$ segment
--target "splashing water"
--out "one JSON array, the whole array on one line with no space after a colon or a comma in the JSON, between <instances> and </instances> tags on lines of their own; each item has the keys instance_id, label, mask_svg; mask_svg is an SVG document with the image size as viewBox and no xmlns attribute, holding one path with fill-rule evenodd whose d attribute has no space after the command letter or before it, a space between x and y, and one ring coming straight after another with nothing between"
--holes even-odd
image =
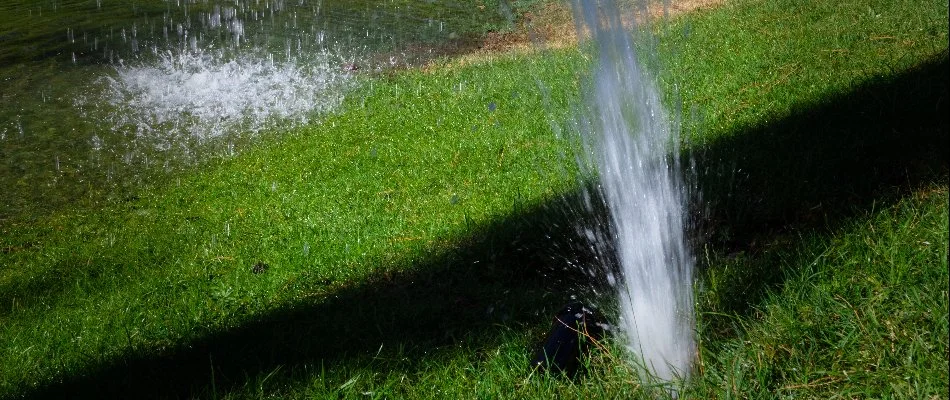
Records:
<instances>
[{"instance_id":1,"label":"splashing water","mask_svg":"<svg viewBox=\"0 0 950 400\"><path fill-rule=\"evenodd\" d=\"M140 138L152 139L157 145L167 147L172 138L185 134L200 140L218 137L233 131L256 132L277 121L294 124L304 124L312 117L336 108L343 100L348 74L331 64L329 54L306 63L290 61L275 62L272 56L258 56L251 54L227 57L218 51L187 51L161 53L155 61L136 65L118 65L115 76L106 78L107 90L106 99L117 111L110 114L116 130L131 130Z\"/></svg>"},{"instance_id":2,"label":"splashing water","mask_svg":"<svg viewBox=\"0 0 950 400\"><path fill-rule=\"evenodd\" d=\"M608 215L606 222L580 227L597 253L609 255L601 259L615 259L619 266L602 265L606 271L618 271L619 277L608 273L609 280L617 288L621 328L631 352L638 357L642 378L668 382L689 373L695 352L692 287L693 257L685 239L687 195L678 160L678 143L671 133L670 123L650 74L639 63L637 50L620 17L621 13L613 0L575 1L574 7L579 33L588 32L595 46L596 60L583 114L578 123L584 151L577 161L588 176L596 176L599 180L593 193L585 193L588 211L594 212L591 199L601 199Z\"/></svg>"}]
</instances>

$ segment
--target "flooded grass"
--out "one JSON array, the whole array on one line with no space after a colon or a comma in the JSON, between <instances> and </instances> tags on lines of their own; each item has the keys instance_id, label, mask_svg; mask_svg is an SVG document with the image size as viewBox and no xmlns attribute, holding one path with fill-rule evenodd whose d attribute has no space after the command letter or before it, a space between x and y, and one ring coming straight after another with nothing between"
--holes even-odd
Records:
<instances>
[{"instance_id":1,"label":"flooded grass","mask_svg":"<svg viewBox=\"0 0 950 400\"><path fill-rule=\"evenodd\" d=\"M76 1L5 2L0 9L0 154L4 155L0 165L0 219L30 219L68 207L91 207L136 195L136 187L171 180L182 170L194 168L208 158L231 155L251 144L259 131L287 131L333 110L347 90L340 81L355 73L368 74L416 64L443 53L442 47L460 47L487 30L504 30L512 21L499 3L342 2L299 2L267 1L254 3L145 1L132 3L106 0Z\"/></svg>"}]
</instances>

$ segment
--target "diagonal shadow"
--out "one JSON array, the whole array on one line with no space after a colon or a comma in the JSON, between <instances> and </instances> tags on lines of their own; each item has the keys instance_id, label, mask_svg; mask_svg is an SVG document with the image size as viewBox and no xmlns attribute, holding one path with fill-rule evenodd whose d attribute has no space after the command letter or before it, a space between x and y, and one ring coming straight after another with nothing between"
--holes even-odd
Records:
<instances>
[{"instance_id":1,"label":"diagonal shadow","mask_svg":"<svg viewBox=\"0 0 950 400\"><path fill-rule=\"evenodd\" d=\"M780 284L784 273L773 260L764 259L780 253L791 254L795 248L794 236L807 232L825 234L850 219L881 207L886 207L915 190L938 182L947 183L950 148L948 144L948 56L944 53L910 70L891 76L874 78L853 86L849 93L826 99L822 104L801 109L783 120L726 137L696 151L697 181L705 208L699 228L708 245L722 254L752 254L753 261L727 297L724 310L744 314L761 299L768 289Z\"/></svg>"},{"instance_id":2,"label":"diagonal shadow","mask_svg":"<svg viewBox=\"0 0 950 400\"><path fill-rule=\"evenodd\" d=\"M331 367L347 357L369 357L381 349L401 349L409 360L405 370L413 370L418 359L433 350L462 343L477 348L486 346L496 338L498 325L522 326L548 320L555 311L570 300L569 294L583 278L579 271L563 270L546 249L573 240L573 226L566 213L545 205L519 211L517 215L473 232L466 245L413 266L409 272L384 274L334 292L325 298L306 303L289 304L255 321L233 329L215 333L194 342L181 344L156 356L154 349L133 350L124 357L81 376L69 377L62 381L25 394L29 398L187 398L214 392L220 395L244 386L250 377L266 375L280 366L282 373L299 375L301 368ZM528 353L526 349L525 367L527 372ZM547 235L538 235L542 226Z\"/></svg>"},{"instance_id":3,"label":"diagonal shadow","mask_svg":"<svg viewBox=\"0 0 950 400\"><path fill-rule=\"evenodd\" d=\"M486 346L498 335L495 324L517 327L535 325L567 300L566 295L588 280L578 271L565 267L565 256L582 265L591 256L578 249L574 227L580 217L567 211L560 202L575 203L577 194L572 194L529 209L516 210L510 217L474 231L468 244L419 264L399 276L382 276L342 289L324 299L289 305L243 326L216 333L155 355L153 350L137 352L91 371L23 394L31 398L176 398L211 392L226 393L243 385L251 377L261 377L283 366L285 371L307 365L331 365L350 357L372 354L381 346L405 348L409 357L422 358L428 351L465 341L468 346ZM758 252L757 244L794 231L830 229L879 205L892 203L916 188L946 180L948 160L947 55L909 71L855 86L852 92L799 112L779 122L738 133L705 146L693 155L702 169L696 177L708 207L700 226L707 234L706 244L721 252L739 251ZM747 271L745 283L738 283L729 309L743 315L784 278L778 267Z\"/></svg>"}]
</instances>

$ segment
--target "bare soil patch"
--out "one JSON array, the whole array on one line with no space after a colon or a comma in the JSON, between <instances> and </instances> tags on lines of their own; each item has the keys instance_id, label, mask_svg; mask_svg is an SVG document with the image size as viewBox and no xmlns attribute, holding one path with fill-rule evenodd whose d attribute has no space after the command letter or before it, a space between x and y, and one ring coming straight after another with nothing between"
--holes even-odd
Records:
<instances>
[{"instance_id":1,"label":"bare soil patch","mask_svg":"<svg viewBox=\"0 0 950 400\"><path fill-rule=\"evenodd\" d=\"M434 57L423 64L423 69L435 68L434 61L439 60L439 66L444 67L458 66L490 59L503 54L535 51L539 50L564 48L576 45L578 41L578 33L570 6L562 2L549 2L532 11L520 15L515 29L508 32L489 32L481 37L450 44L438 54L442 58ZM685 13L722 6L727 0L673 0L665 5L661 2L650 2L647 10L651 19L666 18L674 18Z\"/></svg>"},{"instance_id":2,"label":"bare soil patch","mask_svg":"<svg viewBox=\"0 0 950 400\"><path fill-rule=\"evenodd\" d=\"M462 66L491 60L498 57L544 50L567 48L578 44L578 32L570 4L562 1L550 1L516 17L516 25L513 29L503 32L490 31L482 35L455 38L439 44L425 43L409 43L400 50L378 54L369 59L343 64L344 70L374 73L400 70L407 68L420 68L424 71ZM665 4L661 1L650 0L646 12L651 20L675 18L685 13L722 6L727 0L672 0ZM631 20L639 15L629 15Z\"/></svg>"}]
</instances>

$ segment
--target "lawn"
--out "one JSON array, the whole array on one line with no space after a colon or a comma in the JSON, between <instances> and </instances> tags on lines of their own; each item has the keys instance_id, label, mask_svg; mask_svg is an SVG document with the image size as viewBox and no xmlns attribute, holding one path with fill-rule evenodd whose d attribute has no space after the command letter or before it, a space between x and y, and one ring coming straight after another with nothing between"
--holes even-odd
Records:
<instances>
[{"instance_id":1,"label":"lawn","mask_svg":"<svg viewBox=\"0 0 950 400\"><path fill-rule=\"evenodd\" d=\"M622 344L610 342L587 358L588 373L574 379L530 371L527 364L556 311L573 296L596 299L592 285L572 264L587 257L573 228L579 217L570 212L579 192L569 131L590 58L578 47L503 54L458 65L447 59L425 68L362 76L340 110L294 132L267 132L236 156L210 158L119 199L0 222L0 397L403 398L649 398L669 393L639 380L622 356ZM693 246L699 262L696 282L698 354L695 372L678 388L683 398L869 397L948 398L948 380L948 99L947 4L939 2L737 0L655 24L658 77L671 110L682 119L683 156L696 166L686 174L695 185Z\"/></svg>"}]
</instances>

